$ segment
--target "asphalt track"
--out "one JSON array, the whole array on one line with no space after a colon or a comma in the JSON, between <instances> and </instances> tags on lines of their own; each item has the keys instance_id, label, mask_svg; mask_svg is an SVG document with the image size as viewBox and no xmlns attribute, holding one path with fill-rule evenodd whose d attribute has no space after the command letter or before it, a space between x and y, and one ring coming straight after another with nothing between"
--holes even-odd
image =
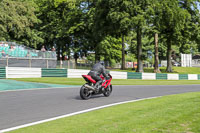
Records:
<instances>
[{"instance_id":1,"label":"asphalt track","mask_svg":"<svg viewBox=\"0 0 200 133\"><path fill-rule=\"evenodd\" d=\"M41 89L30 90L12 91L0 91L0 130L22 125L25 124L39 121L63 115L88 109L105 105L119 102L139 99L175 94L190 92L195 92L200 91L200 85L178 85L160 86L162 85L156 86L145 86L139 85L141 86L113 86L113 92L110 97L95 96L88 100L81 100L79 96L79 91L80 87L69 87L61 88Z\"/></svg>"}]
</instances>

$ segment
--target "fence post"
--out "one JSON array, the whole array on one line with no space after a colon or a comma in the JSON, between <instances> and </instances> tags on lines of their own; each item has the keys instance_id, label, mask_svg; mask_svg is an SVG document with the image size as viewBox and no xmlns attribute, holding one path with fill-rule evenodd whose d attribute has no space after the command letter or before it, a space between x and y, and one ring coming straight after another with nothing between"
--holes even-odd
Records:
<instances>
[{"instance_id":1,"label":"fence post","mask_svg":"<svg viewBox=\"0 0 200 133\"><path fill-rule=\"evenodd\" d=\"M31 59L29 57L29 66L31 69Z\"/></svg>"},{"instance_id":2,"label":"fence post","mask_svg":"<svg viewBox=\"0 0 200 133\"><path fill-rule=\"evenodd\" d=\"M7 58L7 68L8 66L8 56Z\"/></svg>"},{"instance_id":3,"label":"fence post","mask_svg":"<svg viewBox=\"0 0 200 133\"><path fill-rule=\"evenodd\" d=\"M62 68L63 63L61 58L60 63L60 68Z\"/></svg>"},{"instance_id":4,"label":"fence post","mask_svg":"<svg viewBox=\"0 0 200 133\"><path fill-rule=\"evenodd\" d=\"M48 67L48 58L47 60L47 69Z\"/></svg>"},{"instance_id":5,"label":"fence post","mask_svg":"<svg viewBox=\"0 0 200 133\"><path fill-rule=\"evenodd\" d=\"M68 67L66 68L70 69L70 63L68 59Z\"/></svg>"}]
</instances>

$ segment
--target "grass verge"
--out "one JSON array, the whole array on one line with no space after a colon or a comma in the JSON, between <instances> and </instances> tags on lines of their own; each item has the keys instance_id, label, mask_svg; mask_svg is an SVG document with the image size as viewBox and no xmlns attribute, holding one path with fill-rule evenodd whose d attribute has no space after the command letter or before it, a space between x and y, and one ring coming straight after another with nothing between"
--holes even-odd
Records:
<instances>
[{"instance_id":1,"label":"grass verge","mask_svg":"<svg viewBox=\"0 0 200 133\"><path fill-rule=\"evenodd\" d=\"M12 133L134 133L132 132L141 133L195 133L200 132L200 92L193 93L189 93L167 96L162 97L154 99L146 100L130 103L115 106L94 111L65 118L60 119L41 124L9 132Z\"/></svg>"},{"instance_id":2,"label":"grass verge","mask_svg":"<svg viewBox=\"0 0 200 133\"><path fill-rule=\"evenodd\" d=\"M111 83L114 85L179 85L196 84L200 84L200 80L144 80L126 79L113 79ZM84 79L80 78L63 78L55 77L57 78L51 77L45 77L43 78L24 78L16 79L14 80L20 81L33 82L48 83L55 84L72 85L83 85L85 83Z\"/></svg>"}]
</instances>

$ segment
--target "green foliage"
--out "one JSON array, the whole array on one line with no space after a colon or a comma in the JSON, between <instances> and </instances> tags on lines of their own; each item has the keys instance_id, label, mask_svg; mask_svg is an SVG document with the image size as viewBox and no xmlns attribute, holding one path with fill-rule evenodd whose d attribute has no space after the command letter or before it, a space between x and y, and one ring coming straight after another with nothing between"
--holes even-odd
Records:
<instances>
[{"instance_id":1,"label":"green foliage","mask_svg":"<svg viewBox=\"0 0 200 133\"><path fill-rule=\"evenodd\" d=\"M154 42L153 37L151 37L149 38L146 34L143 36L142 43L143 44L142 51L143 51L142 55L142 59L145 60L153 60L150 58L153 58L154 50ZM129 45L128 52L129 52L135 55L136 58L137 56L137 40L136 35L132 30L126 38L126 40ZM162 46L161 49L163 48Z\"/></svg>"},{"instance_id":2,"label":"green foliage","mask_svg":"<svg viewBox=\"0 0 200 133\"><path fill-rule=\"evenodd\" d=\"M137 60L135 54L128 53L126 57L126 62L137 62Z\"/></svg>"},{"instance_id":3,"label":"green foliage","mask_svg":"<svg viewBox=\"0 0 200 133\"><path fill-rule=\"evenodd\" d=\"M108 36L97 46L100 51L99 52L104 58L105 61L107 61L111 62L113 58L116 62L119 62L121 59L121 39L117 39L110 36Z\"/></svg>"},{"instance_id":4,"label":"green foliage","mask_svg":"<svg viewBox=\"0 0 200 133\"><path fill-rule=\"evenodd\" d=\"M41 45L45 45L47 49L56 44L58 55L63 54L70 55L72 51L76 58L88 55L88 51L95 51L95 60L98 60L102 58L110 62L120 62L120 58L124 60L120 50L122 50L122 39L117 39L120 38L125 37L125 42L129 47L127 51L129 53L135 54L138 58L139 62L138 66L142 66L142 60L147 60L149 52L153 55L154 51L154 42L153 38L155 33L158 33L159 37L159 59L165 59L169 53L167 53L167 46L176 45L171 48L176 54L185 53L197 53L200 48L200 15L197 6L199 0L116 0L37 0L1 0L0 19L0 40L9 41L15 41L35 48L40 49ZM129 61L136 58L131 55L131 57L127 56Z\"/></svg>"},{"instance_id":5,"label":"green foliage","mask_svg":"<svg viewBox=\"0 0 200 133\"><path fill-rule=\"evenodd\" d=\"M36 25L40 23L40 21L35 14L37 7L35 3L31 1L27 0L2 0L0 3L1 8L0 9L0 40L9 41L15 41L27 45L34 47L36 47L36 45L38 42L42 42L43 40L40 36L40 32L36 29Z\"/></svg>"},{"instance_id":6,"label":"green foliage","mask_svg":"<svg viewBox=\"0 0 200 133\"><path fill-rule=\"evenodd\" d=\"M97 32L99 32L105 36L108 34L119 37L123 34L123 35L127 34L130 29L131 29L132 25L131 17L127 10L130 8L131 2L126 0L127 1L121 0L117 0L119 1L113 0L98 0L96 6L95 10L95 14L94 19L97 20L93 23L95 23L95 27L94 27Z\"/></svg>"},{"instance_id":7,"label":"green foliage","mask_svg":"<svg viewBox=\"0 0 200 133\"><path fill-rule=\"evenodd\" d=\"M192 32L188 29L191 29L191 24L197 25L196 24L196 22L191 22L192 20L192 15L189 10L190 9L192 8L191 2L185 1L181 1L177 0L175 1L169 0L165 0L159 1L155 0L153 5L153 9L155 10L153 13L153 17L151 21L153 25L151 30L160 34L161 38L163 44L167 46L167 54L168 64L167 71L172 71L171 58L171 54L172 48L171 50L171 45L176 45L182 48L180 48L181 52L185 53L186 52L184 48L189 49L190 49L187 44L191 44L192 39L191 38ZM185 3L188 3L191 7L187 6L187 8L183 8Z\"/></svg>"}]
</instances>

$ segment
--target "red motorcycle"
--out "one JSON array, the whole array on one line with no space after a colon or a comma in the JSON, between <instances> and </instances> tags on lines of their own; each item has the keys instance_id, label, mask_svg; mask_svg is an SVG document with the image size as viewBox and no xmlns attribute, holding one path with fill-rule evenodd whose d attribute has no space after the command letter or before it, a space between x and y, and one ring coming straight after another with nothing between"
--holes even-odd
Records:
<instances>
[{"instance_id":1,"label":"red motorcycle","mask_svg":"<svg viewBox=\"0 0 200 133\"><path fill-rule=\"evenodd\" d=\"M89 75L83 75L81 76L85 79L86 83L80 88L80 96L81 98L86 100L90 98L93 95L103 94L106 97L110 96L110 95L112 91L112 87L111 83L112 77L109 73L108 75L110 78L108 80L103 77L102 75L100 76L103 81L102 84L101 84L95 88L94 85L95 87L96 81Z\"/></svg>"}]
</instances>

